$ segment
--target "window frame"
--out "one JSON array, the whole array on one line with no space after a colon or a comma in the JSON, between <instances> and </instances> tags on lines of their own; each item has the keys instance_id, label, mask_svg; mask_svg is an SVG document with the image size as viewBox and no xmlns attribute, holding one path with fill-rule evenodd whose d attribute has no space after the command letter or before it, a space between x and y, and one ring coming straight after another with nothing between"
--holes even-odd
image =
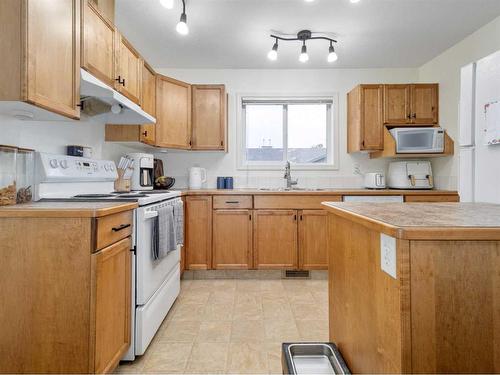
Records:
<instances>
[{"instance_id":1,"label":"window frame","mask_svg":"<svg viewBox=\"0 0 500 375\"><path fill-rule=\"evenodd\" d=\"M241 93L237 95L237 138L238 150L237 170L282 170L287 157L288 147L288 105L294 102L301 103L327 101L331 102L330 108L327 111L327 137L326 141L327 155L327 162L322 164L314 163L300 163L290 162L294 170L302 170L306 171L319 170L339 170L339 148L338 125L339 107L338 102L338 93L297 95L245 94ZM287 102L283 111L283 138L284 160L267 162L263 161L258 161L254 162L246 160L246 119L245 110L243 104L248 101L254 101L272 104L272 102Z\"/></svg>"}]
</instances>

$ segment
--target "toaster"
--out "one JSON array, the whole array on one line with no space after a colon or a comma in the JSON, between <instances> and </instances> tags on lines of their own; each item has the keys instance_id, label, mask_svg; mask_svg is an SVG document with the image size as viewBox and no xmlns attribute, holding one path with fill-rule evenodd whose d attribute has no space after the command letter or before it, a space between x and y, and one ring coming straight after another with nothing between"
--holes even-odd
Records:
<instances>
[{"instance_id":1,"label":"toaster","mask_svg":"<svg viewBox=\"0 0 500 375\"><path fill-rule=\"evenodd\" d=\"M365 174L364 179L364 187L370 189L382 189L386 188L386 185L385 176L381 173L370 172Z\"/></svg>"},{"instance_id":2,"label":"toaster","mask_svg":"<svg viewBox=\"0 0 500 375\"><path fill-rule=\"evenodd\" d=\"M431 163L428 161L399 161L390 163L387 178L387 183L389 188L400 189L434 189L434 184Z\"/></svg>"}]
</instances>

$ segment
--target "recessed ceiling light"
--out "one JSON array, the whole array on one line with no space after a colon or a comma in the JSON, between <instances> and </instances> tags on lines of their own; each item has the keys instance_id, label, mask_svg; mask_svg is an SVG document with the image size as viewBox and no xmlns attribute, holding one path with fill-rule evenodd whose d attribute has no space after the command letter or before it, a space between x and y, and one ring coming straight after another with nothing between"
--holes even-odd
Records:
<instances>
[{"instance_id":1,"label":"recessed ceiling light","mask_svg":"<svg viewBox=\"0 0 500 375\"><path fill-rule=\"evenodd\" d=\"M305 0L305 2L313 2L315 0Z\"/></svg>"},{"instance_id":2,"label":"recessed ceiling light","mask_svg":"<svg viewBox=\"0 0 500 375\"><path fill-rule=\"evenodd\" d=\"M358 3L361 1L359 0L350 0L351 3Z\"/></svg>"}]
</instances>

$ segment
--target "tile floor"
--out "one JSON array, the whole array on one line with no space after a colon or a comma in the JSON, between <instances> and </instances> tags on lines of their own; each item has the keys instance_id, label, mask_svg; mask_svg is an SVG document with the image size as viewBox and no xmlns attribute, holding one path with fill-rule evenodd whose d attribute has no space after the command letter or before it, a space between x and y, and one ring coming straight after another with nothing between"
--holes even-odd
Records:
<instances>
[{"instance_id":1,"label":"tile floor","mask_svg":"<svg viewBox=\"0 0 500 375\"><path fill-rule=\"evenodd\" d=\"M204 373L217 374L221 373L238 374L281 374L281 343L301 341L328 341L327 284L327 280L182 280L181 293L144 356L131 363L122 363L117 369L117 373L181 373L194 374Z\"/></svg>"}]
</instances>

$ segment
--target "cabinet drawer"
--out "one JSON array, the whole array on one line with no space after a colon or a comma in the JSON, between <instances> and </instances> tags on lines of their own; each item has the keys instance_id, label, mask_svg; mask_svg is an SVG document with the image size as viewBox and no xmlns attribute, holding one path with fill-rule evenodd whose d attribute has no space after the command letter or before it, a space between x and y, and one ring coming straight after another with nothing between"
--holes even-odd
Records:
<instances>
[{"instance_id":1,"label":"cabinet drawer","mask_svg":"<svg viewBox=\"0 0 500 375\"><path fill-rule=\"evenodd\" d=\"M133 211L126 211L96 219L96 245L95 250L99 250L131 235L132 234L133 216Z\"/></svg>"},{"instance_id":2,"label":"cabinet drawer","mask_svg":"<svg viewBox=\"0 0 500 375\"><path fill-rule=\"evenodd\" d=\"M251 209L253 205L252 196L250 195L235 196L229 195L223 195L219 196L213 196L213 209L230 209L232 208L237 209Z\"/></svg>"},{"instance_id":3,"label":"cabinet drawer","mask_svg":"<svg viewBox=\"0 0 500 375\"><path fill-rule=\"evenodd\" d=\"M457 195L407 195L409 196L405 196L405 202L459 202L459 196Z\"/></svg>"},{"instance_id":4,"label":"cabinet drawer","mask_svg":"<svg viewBox=\"0 0 500 375\"><path fill-rule=\"evenodd\" d=\"M254 205L255 209L322 209L321 202L338 202L342 200L342 196L326 195L312 195L308 196L292 195L263 195L254 197Z\"/></svg>"}]
</instances>

